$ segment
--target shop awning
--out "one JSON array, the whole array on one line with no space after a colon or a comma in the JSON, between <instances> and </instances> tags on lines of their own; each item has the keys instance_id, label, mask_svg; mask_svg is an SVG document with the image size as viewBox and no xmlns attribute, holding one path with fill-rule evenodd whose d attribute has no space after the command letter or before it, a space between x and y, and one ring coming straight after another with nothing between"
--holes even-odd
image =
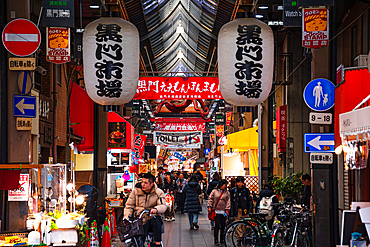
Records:
<instances>
[{"instance_id":1,"label":"shop awning","mask_svg":"<svg viewBox=\"0 0 370 247\"><path fill-rule=\"evenodd\" d=\"M238 151L247 151L253 149L258 149L258 127L253 127L245 130L240 131L227 135L227 149L228 149L232 148L233 150L238 149ZM274 121L273 124L273 128L276 129L276 121Z\"/></svg>"},{"instance_id":2,"label":"shop awning","mask_svg":"<svg viewBox=\"0 0 370 247\"><path fill-rule=\"evenodd\" d=\"M93 121L94 115L93 109L94 105L93 101L90 99L86 91L75 83L72 83L72 89L70 101L70 116L71 128L73 128L73 134L82 137L81 143L77 145L79 151L89 151L93 150L94 146L93 137L94 125Z\"/></svg>"},{"instance_id":3,"label":"shop awning","mask_svg":"<svg viewBox=\"0 0 370 247\"><path fill-rule=\"evenodd\" d=\"M361 109L355 110L345 113L339 115L340 131L340 135L343 136L353 135L366 133L370 131L370 106Z\"/></svg>"},{"instance_id":4,"label":"shop awning","mask_svg":"<svg viewBox=\"0 0 370 247\"><path fill-rule=\"evenodd\" d=\"M248 129L237 132L227 135L227 149L228 149L232 148L233 150L238 149L238 151L247 151L251 149L258 149L258 127L254 127Z\"/></svg>"}]
</instances>

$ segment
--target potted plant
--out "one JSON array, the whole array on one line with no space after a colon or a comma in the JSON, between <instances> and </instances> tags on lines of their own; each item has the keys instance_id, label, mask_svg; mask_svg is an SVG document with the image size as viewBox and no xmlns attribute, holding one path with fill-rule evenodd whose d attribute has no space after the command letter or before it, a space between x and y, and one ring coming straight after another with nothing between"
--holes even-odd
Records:
<instances>
[{"instance_id":1,"label":"potted plant","mask_svg":"<svg viewBox=\"0 0 370 247\"><path fill-rule=\"evenodd\" d=\"M300 172L293 173L285 177L279 177L275 175L271 178L273 179L269 181L269 183L273 188L276 193L277 194L282 198L290 197L297 202L299 202L304 187L301 180L301 177L304 172L305 171L298 171Z\"/></svg>"}]
</instances>

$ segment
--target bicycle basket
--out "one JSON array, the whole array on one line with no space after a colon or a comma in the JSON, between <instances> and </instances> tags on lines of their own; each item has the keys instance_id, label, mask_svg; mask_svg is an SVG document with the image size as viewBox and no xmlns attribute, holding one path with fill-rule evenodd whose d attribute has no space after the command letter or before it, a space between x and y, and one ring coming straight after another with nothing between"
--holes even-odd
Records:
<instances>
[{"instance_id":1,"label":"bicycle basket","mask_svg":"<svg viewBox=\"0 0 370 247\"><path fill-rule=\"evenodd\" d=\"M121 242L126 240L137 236L144 235L144 225L142 220L139 220L129 224L125 224L121 223L121 224L116 227Z\"/></svg>"}]
</instances>

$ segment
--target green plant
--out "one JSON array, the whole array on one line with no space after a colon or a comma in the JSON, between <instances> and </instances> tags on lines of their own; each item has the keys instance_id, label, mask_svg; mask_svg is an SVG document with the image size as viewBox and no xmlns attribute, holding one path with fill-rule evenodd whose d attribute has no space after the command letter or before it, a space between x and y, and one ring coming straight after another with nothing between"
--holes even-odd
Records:
<instances>
[{"instance_id":1,"label":"green plant","mask_svg":"<svg viewBox=\"0 0 370 247\"><path fill-rule=\"evenodd\" d=\"M80 237L80 241L82 245L83 243L84 245L85 241L90 241L89 234L91 229L88 225L86 221L82 226L80 223L77 225L76 225L75 229L78 230L79 235Z\"/></svg>"},{"instance_id":2,"label":"green plant","mask_svg":"<svg viewBox=\"0 0 370 247\"><path fill-rule=\"evenodd\" d=\"M283 197L290 197L297 202L301 201L300 200L300 197L303 190L304 185L302 183L301 178L302 174L306 171L298 171L300 172L293 173L285 177L279 177L275 175L271 178L273 179L269 181L269 183L277 194Z\"/></svg>"}]
</instances>

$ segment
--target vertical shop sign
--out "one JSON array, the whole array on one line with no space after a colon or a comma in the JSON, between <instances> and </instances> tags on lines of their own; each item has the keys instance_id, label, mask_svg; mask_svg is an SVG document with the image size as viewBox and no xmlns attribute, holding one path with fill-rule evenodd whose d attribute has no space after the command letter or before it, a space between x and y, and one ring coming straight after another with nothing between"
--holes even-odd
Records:
<instances>
[{"instance_id":1,"label":"vertical shop sign","mask_svg":"<svg viewBox=\"0 0 370 247\"><path fill-rule=\"evenodd\" d=\"M277 123L277 136L276 141L278 146L278 150L279 152L283 152L286 151L286 147L287 129L287 107L288 106L284 105L278 108L276 119Z\"/></svg>"},{"instance_id":2,"label":"vertical shop sign","mask_svg":"<svg viewBox=\"0 0 370 247\"><path fill-rule=\"evenodd\" d=\"M74 27L74 0L42 0L42 8L43 6L42 13L42 26L47 27Z\"/></svg>"},{"instance_id":3,"label":"vertical shop sign","mask_svg":"<svg viewBox=\"0 0 370 247\"><path fill-rule=\"evenodd\" d=\"M70 62L70 29L68 28L57 28L51 27L53 28L46 28L47 43L47 61L54 63L59 64Z\"/></svg>"},{"instance_id":4,"label":"vertical shop sign","mask_svg":"<svg viewBox=\"0 0 370 247\"><path fill-rule=\"evenodd\" d=\"M108 125L108 148L126 148L127 144L126 143L126 122L109 122Z\"/></svg>"},{"instance_id":5,"label":"vertical shop sign","mask_svg":"<svg viewBox=\"0 0 370 247\"><path fill-rule=\"evenodd\" d=\"M8 201L28 201L29 182L29 174L20 174L19 181L19 185L17 189L8 191Z\"/></svg>"},{"instance_id":6,"label":"vertical shop sign","mask_svg":"<svg viewBox=\"0 0 370 247\"><path fill-rule=\"evenodd\" d=\"M224 125L216 125L216 136L218 137L222 137L222 136L224 133Z\"/></svg>"},{"instance_id":7,"label":"vertical shop sign","mask_svg":"<svg viewBox=\"0 0 370 247\"><path fill-rule=\"evenodd\" d=\"M307 9L303 9L302 22L303 23L302 28L302 46L308 48L317 49L323 47L328 46L329 42L329 10L325 8L309 8Z\"/></svg>"},{"instance_id":8,"label":"vertical shop sign","mask_svg":"<svg viewBox=\"0 0 370 247\"><path fill-rule=\"evenodd\" d=\"M226 112L226 125L229 126L233 126L233 121L232 116L233 118L233 112Z\"/></svg>"},{"instance_id":9,"label":"vertical shop sign","mask_svg":"<svg viewBox=\"0 0 370 247\"><path fill-rule=\"evenodd\" d=\"M138 159L143 159L143 156L145 144L147 136L138 134L134 134L134 156Z\"/></svg>"}]
</instances>

